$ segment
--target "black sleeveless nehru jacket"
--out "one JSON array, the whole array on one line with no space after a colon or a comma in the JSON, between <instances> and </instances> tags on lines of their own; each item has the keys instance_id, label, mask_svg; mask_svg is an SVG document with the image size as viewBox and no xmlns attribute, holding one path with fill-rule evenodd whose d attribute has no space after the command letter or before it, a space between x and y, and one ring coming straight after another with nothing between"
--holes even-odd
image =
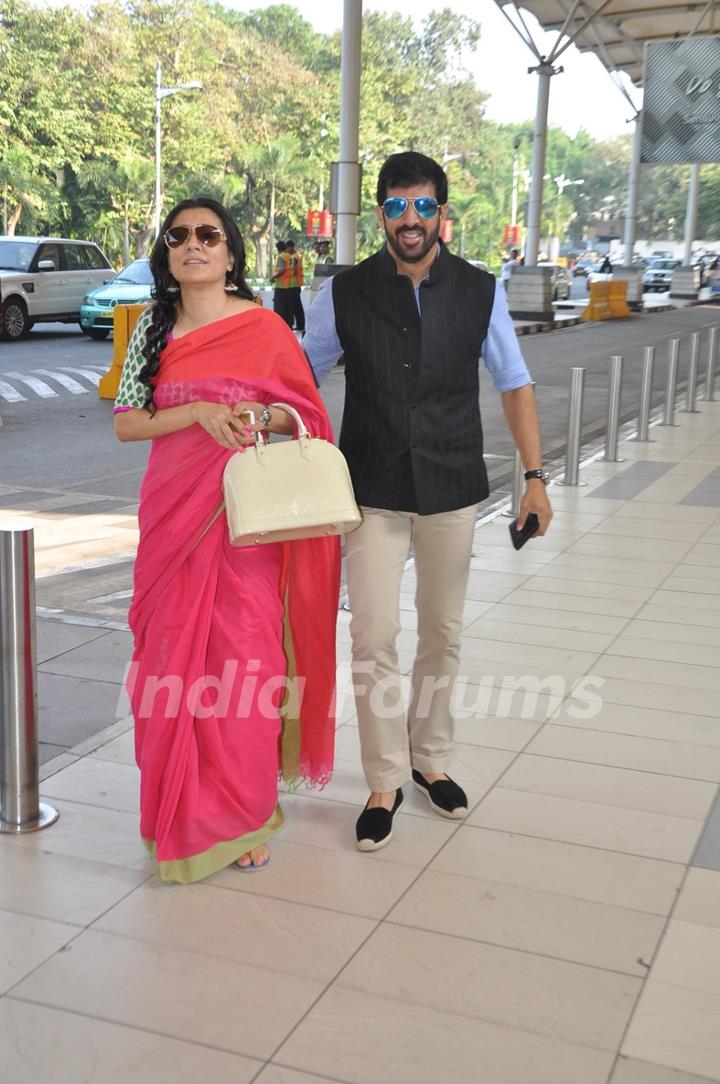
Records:
<instances>
[{"instance_id":1,"label":"black sleeveless nehru jacket","mask_svg":"<svg viewBox=\"0 0 720 1084\"><path fill-rule=\"evenodd\" d=\"M358 503L375 508L431 514L455 510L483 500L490 492L483 457L483 439L479 403L479 355L490 322L495 290L495 277L450 254L443 245L427 279L420 287L420 315L411 280L397 273L394 261L385 248L356 266L336 274L332 283L336 327L345 355L346 397L339 444L349 466Z\"/></svg>"}]
</instances>

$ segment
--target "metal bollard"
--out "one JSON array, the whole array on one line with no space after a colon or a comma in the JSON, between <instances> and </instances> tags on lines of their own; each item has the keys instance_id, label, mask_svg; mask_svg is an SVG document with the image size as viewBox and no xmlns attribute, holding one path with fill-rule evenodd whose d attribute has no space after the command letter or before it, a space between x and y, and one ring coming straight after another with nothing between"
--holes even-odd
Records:
<instances>
[{"instance_id":1,"label":"metal bollard","mask_svg":"<svg viewBox=\"0 0 720 1084\"><path fill-rule=\"evenodd\" d=\"M649 433L649 426L653 385L655 347L645 347L643 363L637 435L635 439L639 442L650 442Z\"/></svg>"},{"instance_id":2,"label":"metal bollard","mask_svg":"<svg viewBox=\"0 0 720 1084\"><path fill-rule=\"evenodd\" d=\"M699 362L700 342L701 334L697 332L692 334L686 393L686 404L685 411L692 413L698 412L696 407L698 366Z\"/></svg>"},{"instance_id":3,"label":"metal bollard","mask_svg":"<svg viewBox=\"0 0 720 1084\"><path fill-rule=\"evenodd\" d=\"M621 404L623 356L613 356L610 360L610 376L608 394L608 404L604 460L608 462L625 462L618 455L619 423Z\"/></svg>"},{"instance_id":4,"label":"metal bollard","mask_svg":"<svg viewBox=\"0 0 720 1084\"><path fill-rule=\"evenodd\" d=\"M586 484L579 481L579 465L582 428L582 420L585 368L571 368L571 383L568 414L568 428L565 473L560 485L575 486Z\"/></svg>"},{"instance_id":5,"label":"metal bollard","mask_svg":"<svg viewBox=\"0 0 720 1084\"><path fill-rule=\"evenodd\" d=\"M715 371L717 351L718 326L710 328L707 362L706 367L705 391L704 396L705 401L715 401Z\"/></svg>"},{"instance_id":6,"label":"metal bollard","mask_svg":"<svg viewBox=\"0 0 720 1084\"><path fill-rule=\"evenodd\" d=\"M668 354L668 363L664 412L662 426L674 426L677 374L680 345L680 339L670 339Z\"/></svg>"},{"instance_id":7,"label":"metal bollard","mask_svg":"<svg viewBox=\"0 0 720 1084\"><path fill-rule=\"evenodd\" d=\"M0 530L0 736L2 756L0 763L0 833L23 833L46 827L58 819L58 813L54 808L39 801L36 660L34 563L33 529Z\"/></svg>"},{"instance_id":8,"label":"metal bollard","mask_svg":"<svg viewBox=\"0 0 720 1084\"><path fill-rule=\"evenodd\" d=\"M522 460L519 452L516 448L514 455L511 508L502 514L511 517L516 517L519 513L523 492L524 473Z\"/></svg>"}]
</instances>

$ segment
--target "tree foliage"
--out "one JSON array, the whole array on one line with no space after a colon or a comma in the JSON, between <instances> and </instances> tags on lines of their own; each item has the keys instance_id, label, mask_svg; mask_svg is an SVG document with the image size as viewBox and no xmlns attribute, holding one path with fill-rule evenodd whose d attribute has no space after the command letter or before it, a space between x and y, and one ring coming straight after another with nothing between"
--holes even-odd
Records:
<instances>
[{"instance_id":1,"label":"tree foliage","mask_svg":"<svg viewBox=\"0 0 720 1084\"><path fill-rule=\"evenodd\" d=\"M166 97L162 104L162 173L164 206L201 191L222 199L238 217L259 274L266 274L274 236L302 235L306 210L317 205L318 188L328 186L330 162L338 156L340 35L319 33L287 3L243 14L206 0L100 0L87 10L37 8L25 0L0 0L0 187L10 232L53 232L96 238L116 261L147 252L153 236L155 67L160 62L164 87L198 81L203 89ZM432 13L419 27L403 14L365 13L360 141L365 211L357 222L361 255L378 245L379 233L372 210L378 166L393 150L418 149L447 164L457 251L462 237L466 257L498 262L503 226L510 221L514 137L520 136L520 172L527 170L532 155L528 127L492 123L484 116L485 93L463 69L462 60L476 45L483 26L446 9ZM554 128L548 135L543 231L579 240L594 220L623 213L630 151L629 136L601 144L582 131L574 139ZM643 170L639 232L658 237L682 230L688 170L670 166ZM720 167L703 168L698 233L707 236L720 232ZM554 177L584 181L559 192ZM521 182L519 200L521 222L526 193Z\"/></svg>"}]
</instances>

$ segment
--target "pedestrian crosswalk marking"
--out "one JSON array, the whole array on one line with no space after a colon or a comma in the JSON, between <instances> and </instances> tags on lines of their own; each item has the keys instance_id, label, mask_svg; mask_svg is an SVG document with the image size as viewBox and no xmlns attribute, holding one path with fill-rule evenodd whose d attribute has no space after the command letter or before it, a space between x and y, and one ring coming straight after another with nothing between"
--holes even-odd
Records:
<instances>
[{"instance_id":1,"label":"pedestrian crosswalk marking","mask_svg":"<svg viewBox=\"0 0 720 1084\"><path fill-rule=\"evenodd\" d=\"M88 379L97 386L99 383L101 375L104 370L96 371L89 369L84 369L64 366L60 368L65 372L73 373L82 375Z\"/></svg>"},{"instance_id":2,"label":"pedestrian crosswalk marking","mask_svg":"<svg viewBox=\"0 0 720 1084\"><path fill-rule=\"evenodd\" d=\"M26 397L22 395L14 388L10 385L0 380L0 398L1 398L10 403L27 401Z\"/></svg>"},{"instance_id":3,"label":"pedestrian crosswalk marking","mask_svg":"<svg viewBox=\"0 0 720 1084\"><path fill-rule=\"evenodd\" d=\"M5 376L11 379L19 381L27 386L39 396L43 398L55 397L57 393L43 381L36 378L31 375L18 372L6 372Z\"/></svg>"},{"instance_id":4,"label":"pedestrian crosswalk marking","mask_svg":"<svg viewBox=\"0 0 720 1084\"><path fill-rule=\"evenodd\" d=\"M87 367L59 366L55 369L38 368L25 372L13 371L0 373L0 402L11 403L28 402L27 393L31 392L43 399L59 397L63 390L75 395L88 394L98 386L106 367L98 365ZM68 373L85 379L90 386L85 386ZM21 390L8 381L18 382L22 386Z\"/></svg>"},{"instance_id":5,"label":"pedestrian crosswalk marking","mask_svg":"<svg viewBox=\"0 0 720 1084\"><path fill-rule=\"evenodd\" d=\"M88 389L63 372L38 369L33 373L52 379L59 383L74 395L83 394L87 393Z\"/></svg>"}]
</instances>

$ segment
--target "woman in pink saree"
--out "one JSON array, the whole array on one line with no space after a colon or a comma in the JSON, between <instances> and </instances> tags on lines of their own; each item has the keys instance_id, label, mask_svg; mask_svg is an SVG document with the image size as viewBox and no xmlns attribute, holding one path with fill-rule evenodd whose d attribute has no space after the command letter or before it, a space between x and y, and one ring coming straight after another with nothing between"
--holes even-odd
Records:
<instances>
[{"instance_id":1,"label":"woman in pink saree","mask_svg":"<svg viewBox=\"0 0 720 1084\"><path fill-rule=\"evenodd\" d=\"M258 870L269 862L267 843L284 823L277 799L278 777L323 785L332 769L334 729L335 627L339 585L339 542L328 538L236 548L230 546L221 490L224 465L253 439L253 428L290 435L294 423L275 401L295 406L313 435L332 440L330 425L302 350L282 319L254 304L243 276L245 253L237 226L221 205L204 198L182 202L168 215L150 259L156 286L156 303L141 317L131 339L116 406L116 432L120 440L153 440L140 497L140 537L129 620L136 644L128 685L135 722L136 756L141 774L141 835L163 881L190 883L233 863L245 870ZM259 420L252 426L242 424L250 408Z\"/></svg>"}]
</instances>

